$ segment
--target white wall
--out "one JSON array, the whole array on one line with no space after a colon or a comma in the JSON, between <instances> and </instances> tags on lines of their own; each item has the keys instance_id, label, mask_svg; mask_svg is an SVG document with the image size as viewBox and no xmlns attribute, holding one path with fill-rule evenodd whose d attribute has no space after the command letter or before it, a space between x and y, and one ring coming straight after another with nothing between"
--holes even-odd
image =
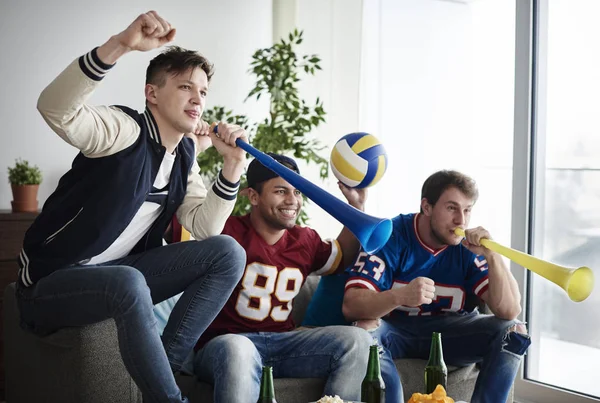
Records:
<instances>
[{"instance_id":1,"label":"white wall","mask_svg":"<svg viewBox=\"0 0 600 403\"><path fill-rule=\"evenodd\" d=\"M272 39L272 0L254 0L250 2L235 0L174 0L168 1L142 0L92 2L71 0L52 0L36 2L29 0L0 0L0 76L3 80L0 107L0 209L9 209L12 196L8 180L7 167L13 165L16 158L23 158L40 167L44 176L39 195L40 206L54 189L61 175L67 171L77 151L61 140L46 126L35 107L40 92L71 61L122 30L141 13L153 9L160 13L178 29L174 44L198 50L215 63L216 71L208 98L208 107L219 104L256 117L264 116L267 105L263 103L242 103L252 84L252 79L247 73L250 56L258 47L270 46ZM158 52L129 54L111 71L91 100L94 104L124 104L140 110L144 107L143 89L146 65Z\"/></svg>"},{"instance_id":2,"label":"white wall","mask_svg":"<svg viewBox=\"0 0 600 403\"><path fill-rule=\"evenodd\" d=\"M314 77L307 78L300 82L301 95L309 102L314 102L317 96L323 99L326 122L320 126L312 133L327 149L322 152L322 156L329 160L330 152L336 141L344 135L358 130L359 91L360 73L362 0L297 0L297 27L304 30L305 39L299 51L304 54L317 54L322 60L320 64L323 70L316 73ZM310 225L319 232L322 237L335 238L343 226L314 203L310 203L306 208L310 218ZM337 185L337 180L330 171L330 178L324 181L319 180L319 173L314 165L301 165L303 175L337 197L345 201Z\"/></svg>"}]
</instances>

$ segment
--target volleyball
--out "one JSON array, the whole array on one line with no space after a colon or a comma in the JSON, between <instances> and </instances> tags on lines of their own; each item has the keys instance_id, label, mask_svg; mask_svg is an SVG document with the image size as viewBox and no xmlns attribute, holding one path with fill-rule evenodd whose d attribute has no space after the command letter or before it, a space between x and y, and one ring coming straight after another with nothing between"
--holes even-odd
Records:
<instances>
[{"instance_id":1,"label":"volleyball","mask_svg":"<svg viewBox=\"0 0 600 403\"><path fill-rule=\"evenodd\" d=\"M333 148L330 161L332 171L337 179L347 186L354 188L363 188L375 185L383 176L387 167L387 155L383 146L376 137L370 134L362 132L348 134L339 139Z\"/></svg>"}]
</instances>

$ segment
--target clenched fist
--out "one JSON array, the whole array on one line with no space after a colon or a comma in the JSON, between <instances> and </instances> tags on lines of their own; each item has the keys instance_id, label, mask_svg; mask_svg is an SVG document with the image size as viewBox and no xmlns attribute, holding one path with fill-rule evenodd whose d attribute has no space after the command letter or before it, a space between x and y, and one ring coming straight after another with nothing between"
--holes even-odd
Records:
<instances>
[{"instance_id":1,"label":"clenched fist","mask_svg":"<svg viewBox=\"0 0 600 403\"><path fill-rule=\"evenodd\" d=\"M144 51L155 49L173 40L175 36L176 30L165 20L154 11L150 11L137 17L135 21L125 30L120 33L115 37L121 45L131 50Z\"/></svg>"},{"instance_id":2,"label":"clenched fist","mask_svg":"<svg viewBox=\"0 0 600 403\"><path fill-rule=\"evenodd\" d=\"M429 304L434 300L435 284L432 279L425 277L417 277L411 281L408 285L398 289L398 293L402 293L403 297L403 305L411 307L417 307L424 304Z\"/></svg>"}]
</instances>

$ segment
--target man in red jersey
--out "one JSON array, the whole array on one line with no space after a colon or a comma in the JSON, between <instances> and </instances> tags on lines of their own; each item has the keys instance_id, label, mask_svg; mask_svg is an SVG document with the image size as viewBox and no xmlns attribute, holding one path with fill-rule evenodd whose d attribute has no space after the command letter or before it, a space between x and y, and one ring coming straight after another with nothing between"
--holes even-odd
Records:
<instances>
[{"instance_id":1,"label":"man in red jersey","mask_svg":"<svg viewBox=\"0 0 600 403\"><path fill-rule=\"evenodd\" d=\"M295 224L303 202L301 192L254 159L247 170L248 187L246 191L252 205L251 213L245 216L229 218L222 233L235 238L247 252L247 262L245 272L223 309L199 340L193 362L194 372L199 379L214 384L214 402L254 402L258 400L262 365L272 366L274 378L327 378L324 394L338 395L345 400L360 401L360 384L366 371L369 344L373 341L366 331L357 327L339 326L296 330L291 316L293 301L309 274L326 275L345 268L354 261L359 250L359 242L347 228L343 229L336 240L323 241L314 230ZM362 210L366 199L366 190L339 186L350 205ZM292 159L278 154L269 154L275 159L299 174L297 163Z\"/></svg>"}]
</instances>

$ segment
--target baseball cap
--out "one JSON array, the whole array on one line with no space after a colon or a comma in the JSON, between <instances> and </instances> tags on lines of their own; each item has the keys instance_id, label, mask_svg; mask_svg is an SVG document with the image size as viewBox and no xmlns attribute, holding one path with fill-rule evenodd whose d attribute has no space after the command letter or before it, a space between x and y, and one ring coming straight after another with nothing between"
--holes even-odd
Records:
<instances>
[{"instance_id":1,"label":"baseball cap","mask_svg":"<svg viewBox=\"0 0 600 403\"><path fill-rule=\"evenodd\" d=\"M279 175L263 165L258 159L253 159L249 165L247 172L247 177L248 187L253 188L258 184L273 178L279 177ZM283 155L272 153L265 153L280 163L298 174L300 174L299 168L293 159Z\"/></svg>"}]
</instances>

